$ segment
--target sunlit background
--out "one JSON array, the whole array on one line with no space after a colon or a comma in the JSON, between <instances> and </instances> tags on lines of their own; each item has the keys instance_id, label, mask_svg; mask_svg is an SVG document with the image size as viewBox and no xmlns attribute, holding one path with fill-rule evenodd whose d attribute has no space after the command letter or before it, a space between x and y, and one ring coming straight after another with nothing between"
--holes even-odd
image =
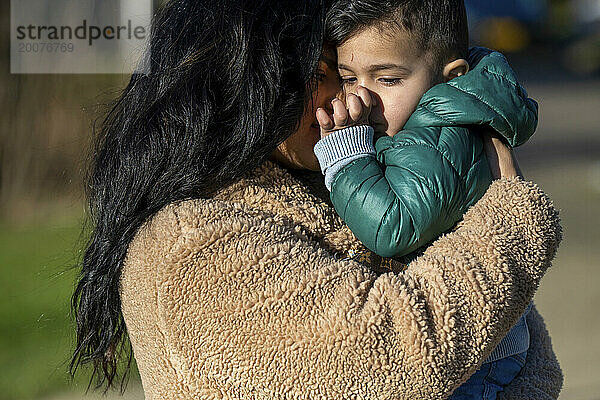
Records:
<instances>
[{"instance_id":1,"label":"sunlit background","mask_svg":"<svg viewBox=\"0 0 600 400\"><path fill-rule=\"evenodd\" d=\"M92 134L93 121L102 115L103 105L116 96L128 79L123 75L9 75L9 2L4 0L0 6L2 38L0 42L0 269L3 276L0 282L0 399L79 399L86 387L86 373L71 383L66 372L73 339L73 325L69 313L69 297L75 281L75 269L85 238L83 225L84 205L82 178ZM600 0L468 0L472 42L504 51L532 97L540 103L540 126L533 139L516 151L525 175L540 184L560 208L565 230L564 240L553 268L542 281L536 301L549 329L557 355L566 374L562 400L599 400L600 394L600 181ZM125 396L129 399L143 399L138 377L134 373Z\"/></svg>"}]
</instances>

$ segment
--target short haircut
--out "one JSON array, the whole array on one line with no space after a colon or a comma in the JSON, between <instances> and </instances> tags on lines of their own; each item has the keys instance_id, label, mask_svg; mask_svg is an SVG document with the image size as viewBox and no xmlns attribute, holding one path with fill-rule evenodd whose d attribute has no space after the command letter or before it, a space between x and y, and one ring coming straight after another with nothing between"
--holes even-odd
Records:
<instances>
[{"instance_id":1,"label":"short haircut","mask_svg":"<svg viewBox=\"0 0 600 400\"><path fill-rule=\"evenodd\" d=\"M453 59L462 58L467 59L469 35L464 0L338 0L329 11L326 20L326 38L337 47L355 35L367 28L376 27L383 30L391 28L400 29L408 32L414 38L424 51L430 51L433 57L433 62L440 66L444 65Z\"/></svg>"}]
</instances>

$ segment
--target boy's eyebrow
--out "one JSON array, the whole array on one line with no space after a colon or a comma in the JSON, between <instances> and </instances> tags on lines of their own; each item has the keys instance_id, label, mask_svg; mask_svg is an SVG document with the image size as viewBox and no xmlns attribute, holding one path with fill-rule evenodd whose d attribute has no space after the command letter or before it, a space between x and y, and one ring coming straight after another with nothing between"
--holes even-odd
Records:
<instances>
[{"instance_id":1,"label":"boy's eyebrow","mask_svg":"<svg viewBox=\"0 0 600 400\"><path fill-rule=\"evenodd\" d=\"M380 64L370 65L367 69L368 72L375 72L383 70L388 70L392 69L397 70L401 70L406 72L410 72L410 69L402 65L390 63L386 63L384 64ZM348 71L352 71L352 69L344 64L338 64L338 69L343 69Z\"/></svg>"}]
</instances>

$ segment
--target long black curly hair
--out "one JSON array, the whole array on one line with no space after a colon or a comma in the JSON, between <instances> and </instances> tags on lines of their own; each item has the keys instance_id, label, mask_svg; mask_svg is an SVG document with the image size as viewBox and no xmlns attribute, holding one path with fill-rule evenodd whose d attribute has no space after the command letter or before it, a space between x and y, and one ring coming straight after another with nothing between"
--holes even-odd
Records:
<instances>
[{"instance_id":1,"label":"long black curly hair","mask_svg":"<svg viewBox=\"0 0 600 400\"><path fill-rule=\"evenodd\" d=\"M98 388L112 388L119 379L124 390L131 362L131 351L121 310L119 284L122 266L129 245L140 226L167 204L184 199L208 197L217 190L232 183L265 161L276 147L296 130L314 88L315 74L323 43L325 0L171 0L154 16L148 50L148 73L134 73L127 86L107 112L97 136L86 188L92 231L81 262L81 270L72 299L72 306L77 326L76 344L69 370L73 376L80 365L91 364L93 371L91 384Z\"/></svg>"}]
</instances>

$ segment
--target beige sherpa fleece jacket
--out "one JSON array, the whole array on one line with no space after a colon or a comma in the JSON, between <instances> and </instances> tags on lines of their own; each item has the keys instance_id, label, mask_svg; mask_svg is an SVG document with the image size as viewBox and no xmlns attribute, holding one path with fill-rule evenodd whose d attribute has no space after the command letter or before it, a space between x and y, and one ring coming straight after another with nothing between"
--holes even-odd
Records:
<instances>
[{"instance_id":1,"label":"beige sherpa fleece jacket","mask_svg":"<svg viewBox=\"0 0 600 400\"><path fill-rule=\"evenodd\" d=\"M535 185L517 178L497 180L453 232L441 237L403 272L379 270L367 262L340 259L340 252L362 246L331 207L320 174L290 172L269 161L210 199L190 200L167 206L142 227L130 245L121 280L122 309L147 399L444 399L478 367L523 312L555 254L562 235L557 214L547 196ZM556 399L563 380L542 317L533 309L528 318L532 340L526 367L502 399Z\"/></svg>"}]
</instances>

